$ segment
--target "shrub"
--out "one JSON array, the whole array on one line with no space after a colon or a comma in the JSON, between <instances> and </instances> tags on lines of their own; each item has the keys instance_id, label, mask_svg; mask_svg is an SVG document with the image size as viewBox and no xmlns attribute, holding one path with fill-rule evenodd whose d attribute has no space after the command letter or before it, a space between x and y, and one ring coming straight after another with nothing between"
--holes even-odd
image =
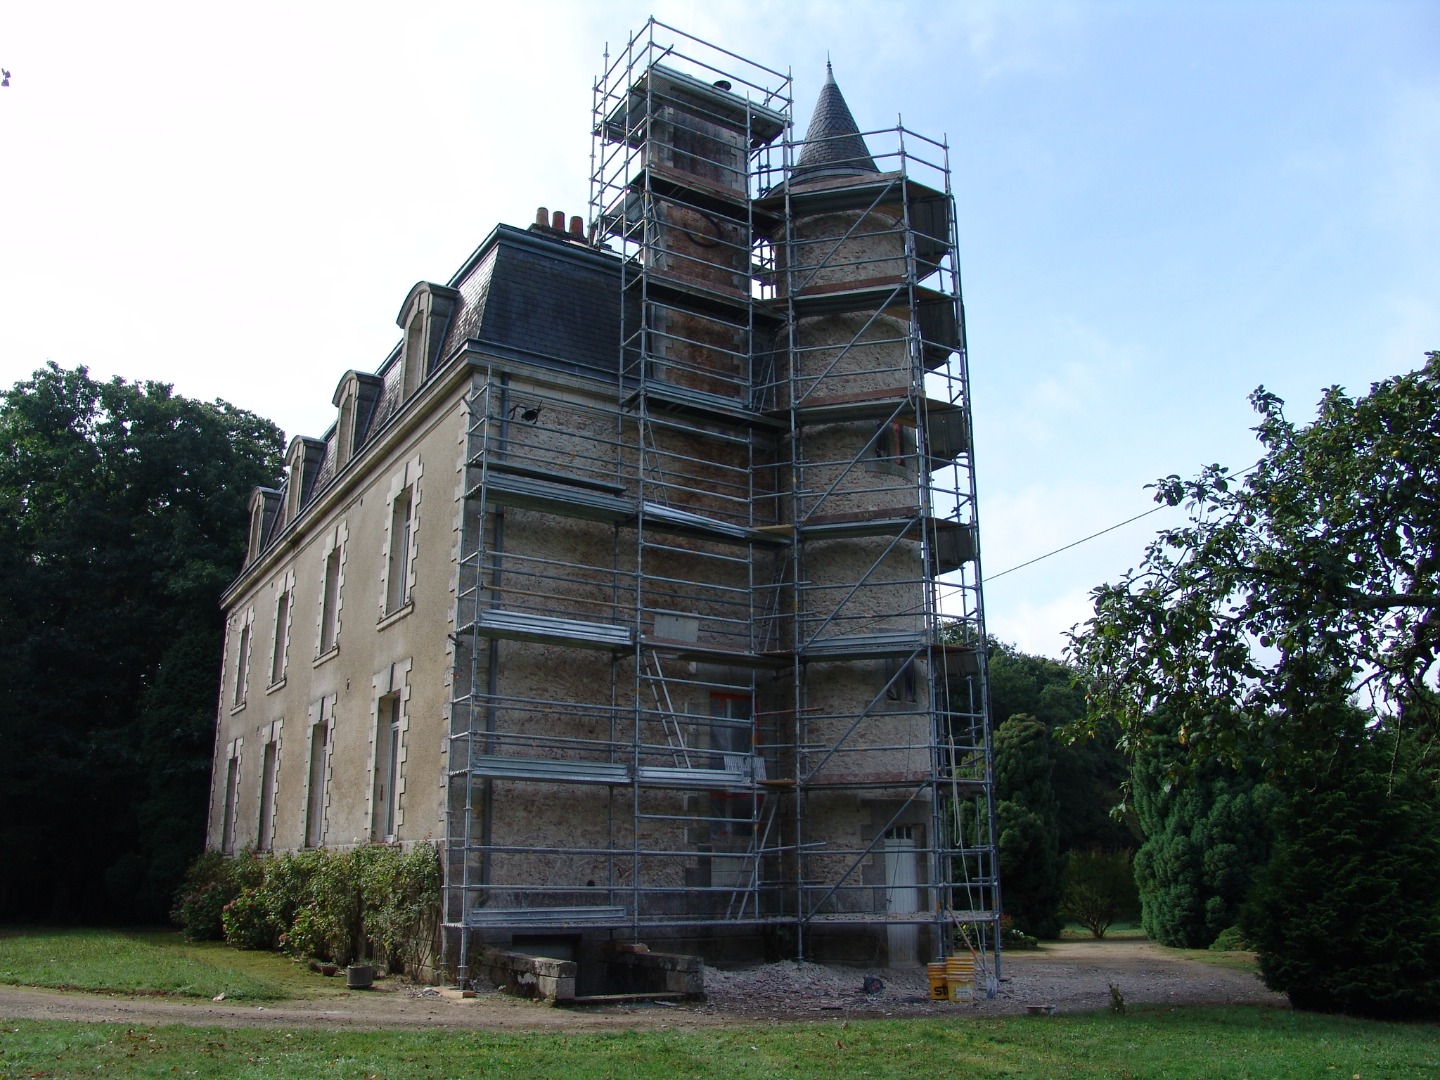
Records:
<instances>
[{"instance_id":1,"label":"shrub","mask_svg":"<svg viewBox=\"0 0 1440 1080\"><path fill-rule=\"evenodd\" d=\"M433 950L440 912L440 878L438 853L431 845L420 845L405 853L397 847L377 847L369 849L363 872L366 933L383 954L390 971L417 970L425 965Z\"/></svg>"},{"instance_id":2,"label":"shrub","mask_svg":"<svg viewBox=\"0 0 1440 1080\"><path fill-rule=\"evenodd\" d=\"M237 948L274 949L283 945L298 912L311 902L314 882L325 856L320 850L255 858L251 861L255 868L254 881L226 906L222 919L227 943Z\"/></svg>"},{"instance_id":3,"label":"shrub","mask_svg":"<svg viewBox=\"0 0 1440 1080\"><path fill-rule=\"evenodd\" d=\"M219 940L224 938L223 912L245 889L258 884L264 873L259 861L248 850L233 858L214 852L205 852L193 861L185 875L170 918L183 928L185 935L192 940Z\"/></svg>"},{"instance_id":4,"label":"shrub","mask_svg":"<svg viewBox=\"0 0 1440 1080\"><path fill-rule=\"evenodd\" d=\"M1209 947L1210 951L1224 952L1233 951L1251 951L1252 947L1237 927L1229 927L1221 932Z\"/></svg>"},{"instance_id":5,"label":"shrub","mask_svg":"<svg viewBox=\"0 0 1440 1080\"><path fill-rule=\"evenodd\" d=\"M1085 926L1095 939L1103 939L1106 932L1113 923L1134 913L1140 907L1129 851L1109 852L1092 851L1072 853L1067 863L1065 875L1065 890L1061 908L1062 915Z\"/></svg>"},{"instance_id":6,"label":"shrub","mask_svg":"<svg viewBox=\"0 0 1440 1080\"><path fill-rule=\"evenodd\" d=\"M341 964L380 954L390 971L419 970L431 957L440 915L440 863L435 846L423 843L406 852L397 845L368 845L348 851L318 850L259 857L247 852L233 859L206 852L192 865L174 915L191 937L223 938L235 948L280 949L293 957L311 956Z\"/></svg>"},{"instance_id":7,"label":"shrub","mask_svg":"<svg viewBox=\"0 0 1440 1080\"><path fill-rule=\"evenodd\" d=\"M225 905L222 915L225 942L235 948L264 950L273 948L278 937L264 900L257 890L246 890Z\"/></svg>"},{"instance_id":8,"label":"shrub","mask_svg":"<svg viewBox=\"0 0 1440 1080\"><path fill-rule=\"evenodd\" d=\"M1234 925L1252 883L1268 859L1272 816L1280 799L1273 786L1260 782L1257 765L1239 773L1213 761L1200 767L1183 783L1175 783L1171 771L1186 762L1185 751L1158 743L1136 756L1132 770L1134 804L1145 838L1133 861L1134 877L1142 900L1142 925L1150 940L1172 947L1204 948L1225 928Z\"/></svg>"},{"instance_id":9,"label":"shrub","mask_svg":"<svg viewBox=\"0 0 1440 1080\"><path fill-rule=\"evenodd\" d=\"M992 927L985 923L962 922L955 925L952 940L952 946L956 953L975 952L992 948ZM999 918L1000 947L1004 950L1033 950L1039 948L1039 940L1016 927L1013 917L1003 914Z\"/></svg>"},{"instance_id":10,"label":"shrub","mask_svg":"<svg viewBox=\"0 0 1440 1080\"><path fill-rule=\"evenodd\" d=\"M1440 806L1435 797L1434 778L1410 756L1379 744L1390 740L1368 731L1351 746L1342 748L1317 777L1298 777L1289 807L1280 815L1277 840L1267 870L1243 912L1241 931L1254 945L1267 987L1287 994L1295 1008L1376 1018L1398 1019L1440 1016L1440 843Z\"/></svg>"}]
</instances>

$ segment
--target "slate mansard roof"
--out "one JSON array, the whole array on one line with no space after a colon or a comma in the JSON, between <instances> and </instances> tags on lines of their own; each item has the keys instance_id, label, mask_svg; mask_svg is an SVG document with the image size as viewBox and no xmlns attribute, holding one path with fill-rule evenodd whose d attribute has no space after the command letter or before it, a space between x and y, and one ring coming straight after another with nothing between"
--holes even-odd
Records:
<instances>
[{"instance_id":1,"label":"slate mansard roof","mask_svg":"<svg viewBox=\"0 0 1440 1080\"><path fill-rule=\"evenodd\" d=\"M617 373L620 338L619 259L571 242L555 241L538 230L526 231L500 225L449 284L460 292L461 304L446 340L445 355L469 343L487 353L613 380Z\"/></svg>"},{"instance_id":2,"label":"slate mansard roof","mask_svg":"<svg viewBox=\"0 0 1440 1080\"><path fill-rule=\"evenodd\" d=\"M564 238L548 229L520 229L502 224L497 226L444 287L419 283L412 292L425 288L454 300L440 343L431 346L425 380L452 366L462 354L517 360L570 373L611 380L618 379L621 299L618 257ZM403 338L374 374L358 373L353 459L384 432L404 408ZM266 492L274 506L266 515L259 549L267 549L294 520L284 517L290 485L303 479L301 513L337 476L339 421L320 439L308 440L302 477L287 476L277 491Z\"/></svg>"}]
</instances>

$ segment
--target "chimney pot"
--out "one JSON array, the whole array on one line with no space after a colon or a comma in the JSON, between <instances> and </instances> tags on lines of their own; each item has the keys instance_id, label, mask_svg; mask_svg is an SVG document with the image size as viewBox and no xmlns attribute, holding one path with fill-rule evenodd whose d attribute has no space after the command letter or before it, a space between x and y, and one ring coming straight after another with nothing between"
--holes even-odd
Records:
<instances>
[{"instance_id":1,"label":"chimney pot","mask_svg":"<svg viewBox=\"0 0 1440 1080\"><path fill-rule=\"evenodd\" d=\"M553 214L552 222L551 226L554 231L560 232L564 232L565 228L565 216L564 212L560 210L556 210Z\"/></svg>"},{"instance_id":2,"label":"chimney pot","mask_svg":"<svg viewBox=\"0 0 1440 1080\"><path fill-rule=\"evenodd\" d=\"M546 207L541 206L537 208L535 224L542 227L546 226L549 219L549 212Z\"/></svg>"},{"instance_id":3,"label":"chimney pot","mask_svg":"<svg viewBox=\"0 0 1440 1080\"><path fill-rule=\"evenodd\" d=\"M570 219L570 226L569 231L570 235L577 237L584 237L584 225L582 217L578 215L573 215Z\"/></svg>"}]
</instances>

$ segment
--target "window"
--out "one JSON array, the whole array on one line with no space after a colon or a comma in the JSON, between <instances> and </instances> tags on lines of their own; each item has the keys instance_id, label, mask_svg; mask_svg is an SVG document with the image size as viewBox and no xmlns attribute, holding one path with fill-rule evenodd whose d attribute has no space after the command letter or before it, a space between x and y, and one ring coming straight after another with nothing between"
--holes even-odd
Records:
<instances>
[{"instance_id":1,"label":"window","mask_svg":"<svg viewBox=\"0 0 1440 1080\"><path fill-rule=\"evenodd\" d=\"M343 548L336 544L325 557L321 604L319 646L318 653L323 657L337 648L338 644L342 560Z\"/></svg>"},{"instance_id":2,"label":"window","mask_svg":"<svg viewBox=\"0 0 1440 1080\"><path fill-rule=\"evenodd\" d=\"M235 740L228 746L222 823L221 852L228 854L233 853L235 848L235 820L240 764L240 740Z\"/></svg>"},{"instance_id":3,"label":"window","mask_svg":"<svg viewBox=\"0 0 1440 1080\"><path fill-rule=\"evenodd\" d=\"M393 614L405 605L409 599L410 562L414 503L414 488L407 485L393 501L392 506L387 572L387 597L386 614Z\"/></svg>"},{"instance_id":4,"label":"window","mask_svg":"<svg viewBox=\"0 0 1440 1080\"><path fill-rule=\"evenodd\" d=\"M291 583L293 579L287 579L280 592L276 603L274 633L272 644L270 686L276 686L284 681L286 672L286 660L289 636L291 601Z\"/></svg>"},{"instance_id":5,"label":"window","mask_svg":"<svg viewBox=\"0 0 1440 1080\"><path fill-rule=\"evenodd\" d=\"M311 728L309 755L305 836L306 847L320 847L324 841L324 822L328 768L328 755L335 697L333 695L320 700L315 711L318 718Z\"/></svg>"},{"instance_id":6,"label":"window","mask_svg":"<svg viewBox=\"0 0 1440 1080\"><path fill-rule=\"evenodd\" d=\"M386 524L386 534L380 570L382 576L378 617L381 622L407 611L413 601L413 589L416 579L417 540L420 518L422 464L418 454L404 463L392 477L387 495L390 512Z\"/></svg>"},{"instance_id":7,"label":"window","mask_svg":"<svg viewBox=\"0 0 1440 1080\"><path fill-rule=\"evenodd\" d=\"M258 558L265 544L267 530L279 508L281 500L281 492L257 486L251 494L249 502L250 525L248 535L246 564Z\"/></svg>"},{"instance_id":8,"label":"window","mask_svg":"<svg viewBox=\"0 0 1440 1080\"><path fill-rule=\"evenodd\" d=\"M291 440L286 459L287 477L285 491L285 523L291 523L298 517L326 454L326 445L323 440L298 436Z\"/></svg>"},{"instance_id":9,"label":"window","mask_svg":"<svg viewBox=\"0 0 1440 1080\"><path fill-rule=\"evenodd\" d=\"M394 839L398 822L401 748L401 694L395 691L379 699L377 710L377 724L375 745L374 792L372 807L372 840L389 841Z\"/></svg>"},{"instance_id":10,"label":"window","mask_svg":"<svg viewBox=\"0 0 1440 1080\"><path fill-rule=\"evenodd\" d=\"M251 629L253 621L253 608L246 612L241 625L234 668L235 675L233 689L232 706L236 709L242 708L246 702L251 642Z\"/></svg>"},{"instance_id":11,"label":"window","mask_svg":"<svg viewBox=\"0 0 1440 1080\"><path fill-rule=\"evenodd\" d=\"M883 425L876 434L873 445L875 459L894 464L902 464L911 451L911 439L903 424L897 421L892 421Z\"/></svg>"},{"instance_id":12,"label":"window","mask_svg":"<svg viewBox=\"0 0 1440 1080\"><path fill-rule=\"evenodd\" d=\"M348 373L337 393L339 407L335 447L335 458L337 469L344 466L349 461L354 449L358 380Z\"/></svg>"},{"instance_id":13,"label":"window","mask_svg":"<svg viewBox=\"0 0 1440 1080\"><path fill-rule=\"evenodd\" d=\"M915 703L917 700L915 663L911 660L892 659L885 662L884 673L886 677L885 696L886 700L892 702Z\"/></svg>"},{"instance_id":14,"label":"window","mask_svg":"<svg viewBox=\"0 0 1440 1080\"><path fill-rule=\"evenodd\" d=\"M271 727L271 735L263 749L259 806L259 817L256 846L259 851L269 851L273 845L275 806L275 793L278 765L278 735L279 721Z\"/></svg>"},{"instance_id":15,"label":"window","mask_svg":"<svg viewBox=\"0 0 1440 1080\"><path fill-rule=\"evenodd\" d=\"M454 289L422 281L415 284L406 299L395 322L405 332L397 362L403 366L400 372L402 399L408 399L425 381L432 363L436 361L460 295Z\"/></svg>"},{"instance_id":16,"label":"window","mask_svg":"<svg viewBox=\"0 0 1440 1080\"><path fill-rule=\"evenodd\" d=\"M416 311L406 330L403 363L403 389L404 397L408 398L419 386L425 375L425 350L426 340L425 327L426 319L423 311Z\"/></svg>"}]
</instances>

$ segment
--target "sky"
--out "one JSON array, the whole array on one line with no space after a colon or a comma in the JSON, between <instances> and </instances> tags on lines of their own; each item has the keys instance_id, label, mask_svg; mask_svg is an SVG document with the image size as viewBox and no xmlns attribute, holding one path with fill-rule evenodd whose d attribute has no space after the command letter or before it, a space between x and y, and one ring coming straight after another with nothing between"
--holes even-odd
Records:
<instances>
[{"instance_id":1,"label":"sky","mask_svg":"<svg viewBox=\"0 0 1440 1080\"><path fill-rule=\"evenodd\" d=\"M0 94L0 387L9 387L49 361L104 377L165 381L187 397L224 399L272 419L289 435L322 435L335 418L331 397L345 369L376 370L400 336L395 315L416 280L445 282L497 223L528 225L539 205L587 216L592 88L604 61L652 16L794 77L796 126L803 132L829 60L862 130L904 126L949 144L964 278L988 630L1025 651L1061 656L1067 629L1089 616L1089 590L1136 565L1157 528L1180 521L1176 511L1159 512L1020 569L1016 567L1153 508L1147 483L1216 462L1242 470L1259 456L1247 394L1263 383L1303 422L1327 385L1363 393L1373 381L1416 368L1440 340L1440 2L1417 0L875 2L557 2L253 0L245 5L0 0L0 64L12 77Z\"/></svg>"}]
</instances>

